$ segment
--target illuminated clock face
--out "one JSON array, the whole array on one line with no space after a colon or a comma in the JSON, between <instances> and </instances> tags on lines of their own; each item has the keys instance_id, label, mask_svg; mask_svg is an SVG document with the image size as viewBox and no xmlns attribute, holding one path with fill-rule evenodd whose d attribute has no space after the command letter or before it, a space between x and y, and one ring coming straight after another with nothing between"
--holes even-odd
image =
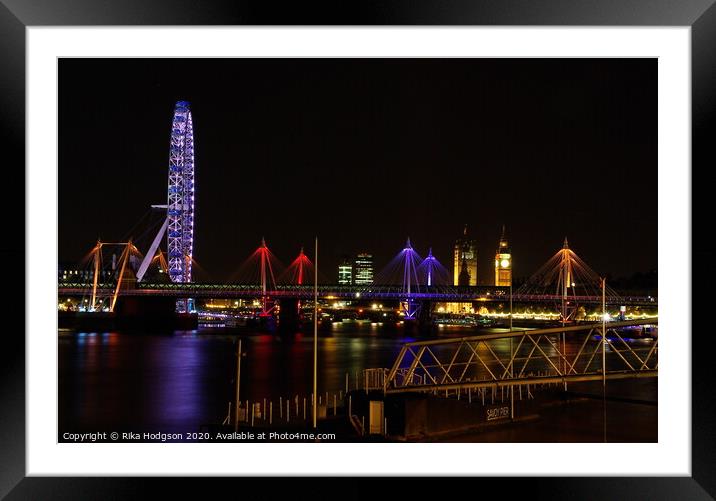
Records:
<instances>
[{"instance_id":1,"label":"illuminated clock face","mask_svg":"<svg viewBox=\"0 0 716 501\"><path fill-rule=\"evenodd\" d=\"M501 261L501 265L504 269L505 268L509 267L510 261L506 259L504 259Z\"/></svg>"}]
</instances>

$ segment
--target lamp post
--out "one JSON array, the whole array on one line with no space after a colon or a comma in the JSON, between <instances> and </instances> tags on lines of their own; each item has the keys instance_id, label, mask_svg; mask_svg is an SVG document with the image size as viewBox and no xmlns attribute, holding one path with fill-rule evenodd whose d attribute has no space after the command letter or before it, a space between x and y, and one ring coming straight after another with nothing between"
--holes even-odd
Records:
<instances>
[{"instance_id":1,"label":"lamp post","mask_svg":"<svg viewBox=\"0 0 716 501\"><path fill-rule=\"evenodd\" d=\"M239 431L238 430L239 415L240 395L240 381L241 359L242 352L241 337L238 340L237 365L237 372L236 391L235 414L235 432Z\"/></svg>"},{"instance_id":2,"label":"lamp post","mask_svg":"<svg viewBox=\"0 0 716 501\"><path fill-rule=\"evenodd\" d=\"M603 391L605 391L606 381L606 368L605 353L607 340L606 339L606 317L607 313L606 311L605 288L606 288L605 281L605 277L602 280L602 355Z\"/></svg>"},{"instance_id":3,"label":"lamp post","mask_svg":"<svg viewBox=\"0 0 716 501\"><path fill-rule=\"evenodd\" d=\"M606 322L607 318L606 305L606 279L602 277L602 344L602 370L603 378L602 376L603 390L603 441L607 443L607 424L606 395L606 347L607 341L606 334Z\"/></svg>"},{"instance_id":4,"label":"lamp post","mask_svg":"<svg viewBox=\"0 0 716 501\"><path fill-rule=\"evenodd\" d=\"M314 311L313 318L314 322L313 343L313 414L312 412L313 429L317 428L317 357L317 311L318 313L317 302L318 296L317 289L318 267L318 239L316 236L315 241L314 270Z\"/></svg>"},{"instance_id":5,"label":"lamp post","mask_svg":"<svg viewBox=\"0 0 716 501\"><path fill-rule=\"evenodd\" d=\"M511 333L513 329L513 300L512 295L513 291L512 286L512 277L510 274L510 313L509 328ZM514 364L513 343L513 338L511 335L510 340L510 378L514 378L513 368ZM514 421L514 385L510 385L510 418Z\"/></svg>"}]
</instances>

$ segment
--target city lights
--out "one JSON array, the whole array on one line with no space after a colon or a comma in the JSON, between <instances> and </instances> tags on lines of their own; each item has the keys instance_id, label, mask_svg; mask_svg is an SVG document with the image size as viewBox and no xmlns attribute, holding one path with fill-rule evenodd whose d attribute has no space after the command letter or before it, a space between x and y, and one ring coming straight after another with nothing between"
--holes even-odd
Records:
<instances>
[{"instance_id":1,"label":"city lights","mask_svg":"<svg viewBox=\"0 0 716 501\"><path fill-rule=\"evenodd\" d=\"M353 71L351 59L314 58L304 72L302 59L261 61L231 59L207 60L189 88L179 89L166 71L146 71L121 79L138 105L112 107L112 119L96 120L103 108L80 114L59 138L84 138L62 146L61 190L63 240L53 279L57 279L59 425L100 432L113 427L202 433L327 432L346 442L499 441L650 441L642 426L657 421L651 393L629 436L624 426L638 402L606 403L625 384L630 400L656 379L658 367L658 299L656 273L645 275L657 253L653 241L633 229L634 217L652 230L654 197L641 199L634 210L614 206L635 203L627 185L646 171L635 170L652 161L649 124L636 121L627 128L639 132L638 141L622 141L608 131L624 129L623 106L642 97L631 88L620 102L617 91L636 78L598 78L600 84L583 92L575 83L615 74L601 58L586 60L585 68L532 82L542 60L530 60L524 73L506 68L523 62L448 57L437 66L400 75L405 66L429 64L429 58L381 61L376 76L364 71L374 64L364 57ZM103 84L57 87L77 90L62 102L82 102L84 93L96 93L105 107L112 81L98 73L79 81ZM86 167L106 153L106 138L133 143L113 155L106 171L88 177ZM615 182L612 199L586 194L595 169ZM384 89L403 89L407 81L420 91L398 100ZM183 60L162 67L182 72L195 63ZM197 117L201 156L196 159L193 117ZM601 109L619 103L618 120ZM599 229L606 224L614 234L609 245ZM166 92L185 91L192 104ZM137 120L152 122L135 135ZM538 123L523 119L539 109ZM462 78L474 83L457 93ZM226 72L208 71L218 61ZM592 391L601 398L581 398ZM623 73L633 60L617 67Z\"/></svg>"}]
</instances>

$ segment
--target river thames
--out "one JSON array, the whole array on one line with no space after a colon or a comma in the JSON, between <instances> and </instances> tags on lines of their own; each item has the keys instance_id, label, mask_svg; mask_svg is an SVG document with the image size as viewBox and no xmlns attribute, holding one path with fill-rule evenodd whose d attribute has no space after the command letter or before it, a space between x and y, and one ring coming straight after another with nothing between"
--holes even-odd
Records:
<instances>
[{"instance_id":1,"label":"river thames","mask_svg":"<svg viewBox=\"0 0 716 501\"><path fill-rule=\"evenodd\" d=\"M99 333L60 331L58 345L59 378L58 383L59 408L58 419L60 432L118 431L184 433L198 430L203 426L219 424L227 415L229 403L235 400L237 339L242 339L241 400L284 402L289 399L300 416L303 397L310 401L312 382L313 334L278 335L213 328L201 328L193 331L178 331L164 334L111 332ZM329 405L345 393L347 378L349 390L355 389L363 369L391 367L403 344L417 339L406 334L400 326L336 323L327 331L320 331L318 341L318 394L329 393ZM452 440L534 441L595 440L600 436L599 427L578 424L601 419L601 409L591 409L596 403L592 402L581 406L545 412L552 417L541 424L512 425L479 437L463 436ZM656 435L657 382L640 380L617 384L610 382L609 387L620 394L613 406L621 441L651 441ZM443 326L435 329L431 337L449 338L505 330L454 326ZM651 342L648 338L629 341L636 347ZM510 349L506 341L493 349L501 351ZM568 341L568 352L579 349ZM565 432L564 426L573 426L574 433ZM623 431L633 425L634 433Z\"/></svg>"}]
</instances>

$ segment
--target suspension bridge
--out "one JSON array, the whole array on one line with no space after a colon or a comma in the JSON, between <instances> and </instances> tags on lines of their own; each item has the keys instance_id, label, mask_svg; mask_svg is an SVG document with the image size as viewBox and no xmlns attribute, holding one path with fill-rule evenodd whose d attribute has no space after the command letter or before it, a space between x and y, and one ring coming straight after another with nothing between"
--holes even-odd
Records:
<instances>
[{"instance_id":1,"label":"suspension bridge","mask_svg":"<svg viewBox=\"0 0 716 501\"><path fill-rule=\"evenodd\" d=\"M161 214L157 231L144 255L131 237L125 242L97 242L82 262L92 280L62 280L57 288L59 297L85 297L87 312L114 312L120 298L172 298L178 313L195 311L195 300L217 298L260 298L262 316L272 316L277 301L293 306L296 302L312 300L314 295L314 265L302 250L284 271L263 237L254 252L244 261L236 275L224 283L195 281L192 271L198 266L193 256L194 225L194 144L192 115L188 101L178 101L174 109L170 137L167 204L151 205L152 212ZM566 237L562 247L518 290L503 286L453 286L448 271L429 250L425 260L420 256L408 238L405 245L369 285L339 285L323 283L317 286L318 298L325 299L398 301L405 319L414 319L431 308L434 303L464 303L473 302L554 305L564 322L575 320L580 307L603 304L614 306L657 306L656 297L621 296L609 287L569 246ZM160 248L166 238L166 255Z\"/></svg>"},{"instance_id":2,"label":"suspension bridge","mask_svg":"<svg viewBox=\"0 0 716 501\"><path fill-rule=\"evenodd\" d=\"M405 246L385 268L375 276L375 283L366 285L318 284L317 289L319 299L364 300L391 300L401 302L405 318L414 318L420 307L428 303L470 302L556 305L565 320L573 319L580 306L601 304L603 298L608 306L657 306L656 297L621 296L609 287L601 291L601 278L586 265L566 243L542 268L521 287L515 291L505 286L454 286L449 284L449 273L430 252L424 260L420 257L408 239ZM100 283L102 263L108 259L102 257L102 250L107 247L121 245L98 242L84 261L91 261L94 270L92 283L67 281L60 284L58 291L60 296L91 296L90 304L97 309L108 307L111 312L119 296L151 296L172 297L178 300L222 298L261 298L262 315L269 315L273 309L272 300L282 299L313 300L314 284L306 282L314 273L313 264L301 248L299 254L283 272L279 273L280 263L263 238L260 244L241 266L234 281L226 283L139 280L142 274L134 275L132 271L141 258L140 272L152 263L167 277L168 265L161 252L146 260L131 241L125 244L119 258L111 264L117 272L117 278Z\"/></svg>"}]
</instances>

